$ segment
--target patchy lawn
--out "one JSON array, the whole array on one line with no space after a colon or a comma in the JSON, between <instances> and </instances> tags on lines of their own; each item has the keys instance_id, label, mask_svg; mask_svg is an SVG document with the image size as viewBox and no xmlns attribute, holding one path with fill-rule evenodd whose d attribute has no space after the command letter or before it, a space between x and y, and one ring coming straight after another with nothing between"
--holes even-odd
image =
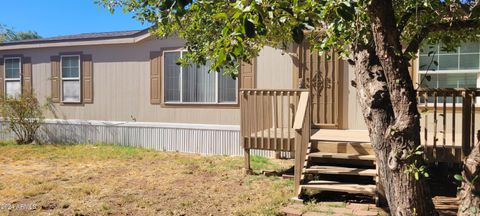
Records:
<instances>
[{"instance_id":1,"label":"patchy lawn","mask_svg":"<svg viewBox=\"0 0 480 216\"><path fill-rule=\"evenodd\" d=\"M278 214L282 206L285 206L293 195L293 181L280 178L260 175L247 176L242 173L243 157L204 156L189 154L160 152L136 148L107 145L16 145L0 142L0 214L23 215L143 215L273 215ZM280 170L291 166L291 161L283 161L254 157L252 161L252 167L257 170Z\"/></svg>"}]
</instances>

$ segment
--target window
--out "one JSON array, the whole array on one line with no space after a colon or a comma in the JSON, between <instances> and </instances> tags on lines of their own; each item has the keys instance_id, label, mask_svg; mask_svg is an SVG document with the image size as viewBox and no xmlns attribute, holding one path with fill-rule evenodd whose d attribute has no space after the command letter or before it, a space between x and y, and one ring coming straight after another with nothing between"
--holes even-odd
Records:
<instances>
[{"instance_id":1,"label":"window","mask_svg":"<svg viewBox=\"0 0 480 216\"><path fill-rule=\"evenodd\" d=\"M20 95L21 93L21 60L18 56L13 58L5 58L4 62L5 76L5 95L8 97L16 97Z\"/></svg>"},{"instance_id":2,"label":"window","mask_svg":"<svg viewBox=\"0 0 480 216\"><path fill-rule=\"evenodd\" d=\"M237 80L232 78L230 75L224 75L221 73L213 72L209 72L210 64L208 61L206 65L199 65L193 64L186 66L177 65L177 61L185 53L182 51L166 51L164 54L164 88L165 92L164 99L166 103L185 103L220 104L237 103Z\"/></svg>"},{"instance_id":3,"label":"window","mask_svg":"<svg viewBox=\"0 0 480 216\"><path fill-rule=\"evenodd\" d=\"M478 84L477 79L480 72L480 43L464 43L454 51L448 52L443 50L441 44L431 45L424 46L420 51L419 58L419 72L418 83L422 82L422 86L430 88L476 88ZM424 79L426 75L430 76L429 80ZM435 61L439 64L437 65L433 62Z\"/></svg>"},{"instance_id":4,"label":"window","mask_svg":"<svg viewBox=\"0 0 480 216\"><path fill-rule=\"evenodd\" d=\"M80 56L76 55L70 56L61 56L61 71L62 93L62 101L70 103L73 102L81 102L80 97L81 92L80 73Z\"/></svg>"}]
</instances>

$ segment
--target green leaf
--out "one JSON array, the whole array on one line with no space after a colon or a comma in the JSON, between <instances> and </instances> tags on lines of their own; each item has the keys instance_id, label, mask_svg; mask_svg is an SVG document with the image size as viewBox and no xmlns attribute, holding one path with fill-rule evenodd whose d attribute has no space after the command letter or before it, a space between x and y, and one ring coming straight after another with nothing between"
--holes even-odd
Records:
<instances>
[{"instance_id":1,"label":"green leaf","mask_svg":"<svg viewBox=\"0 0 480 216\"><path fill-rule=\"evenodd\" d=\"M219 55L217 61L217 62L222 63L226 60L226 54L224 50L222 50L224 49L220 50Z\"/></svg>"},{"instance_id":2,"label":"green leaf","mask_svg":"<svg viewBox=\"0 0 480 216\"><path fill-rule=\"evenodd\" d=\"M414 174L416 180L419 180L419 174L420 173L416 172Z\"/></svg>"},{"instance_id":3,"label":"green leaf","mask_svg":"<svg viewBox=\"0 0 480 216\"><path fill-rule=\"evenodd\" d=\"M427 81L431 81L431 75L426 75L425 78Z\"/></svg>"},{"instance_id":4,"label":"green leaf","mask_svg":"<svg viewBox=\"0 0 480 216\"><path fill-rule=\"evenodd\" d=\"M459 174L455 174L454 176L454 180L455 179L460 182L462 182L464 180L463 176Z\"/></svg>"},{"instance_id":5,"label":"green leaf","mask_svg":"<svg viewBox=\"0 0 480 216\"><path fill-rule=\"evenodd\" d=\"M218 19L222 18L223 19L227 19L228 17L226 13L218 13L213 16L213 17Z\"/></svg>"},{"instance_id":6,"label":"green leaf","mask_svg":"<svg viewBox=\"0 0 480 216\"><path fill-rule=\"evenodd\" d=\"M429 178L429 173L425 172L422 174L427 178Z\"/></svg>"}]
</instances>

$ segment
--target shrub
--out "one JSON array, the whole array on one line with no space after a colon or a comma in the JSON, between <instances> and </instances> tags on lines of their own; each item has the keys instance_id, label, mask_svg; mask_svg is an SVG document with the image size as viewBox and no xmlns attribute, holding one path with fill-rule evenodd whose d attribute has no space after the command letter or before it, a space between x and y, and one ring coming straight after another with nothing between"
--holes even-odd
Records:
<instances>
[{"instance_id":1,"label":"shrub","mask_svg":"<svg viewBox=\"0 0 480 216\"><path fill-rule=\"evenodd\" d=\"M28 144L36 141L37 132L44 120L44 117L42 111L42 107L36 97L32 94L25 94L25 93L20 96L16 97L4 97L0 98L0 113L2 117L4 122L8 124L8 130L12 131L16 136L16 142L19 144Z\"/></svg>"}]
</instances>

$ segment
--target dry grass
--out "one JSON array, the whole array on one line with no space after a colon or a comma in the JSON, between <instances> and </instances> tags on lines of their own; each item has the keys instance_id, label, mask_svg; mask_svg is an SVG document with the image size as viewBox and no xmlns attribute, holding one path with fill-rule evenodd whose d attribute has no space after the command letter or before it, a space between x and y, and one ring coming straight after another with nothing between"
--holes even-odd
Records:
<instances>
[{"instance_id":1,"label":"dry grass","mask_svg":"<svg viewBox=\"0 0 480 216\"><path fill-rule=\"evenodd\" d=\"M281 206L285 206L293 195L293 182L276 177L268 177L261 175L246 176L242 173L243 157L204 156L189 154L159 152L136 148L107 145L16 145L0 142L0 215L127 215L277 215ZM253 160L253 168L269 170L283 169L292 164L288 161L279 161L256 157ZM23 205L28 207L35 206L34 210L6 210L5 205L18 207Z\"/></svg>"}]
</instances>

